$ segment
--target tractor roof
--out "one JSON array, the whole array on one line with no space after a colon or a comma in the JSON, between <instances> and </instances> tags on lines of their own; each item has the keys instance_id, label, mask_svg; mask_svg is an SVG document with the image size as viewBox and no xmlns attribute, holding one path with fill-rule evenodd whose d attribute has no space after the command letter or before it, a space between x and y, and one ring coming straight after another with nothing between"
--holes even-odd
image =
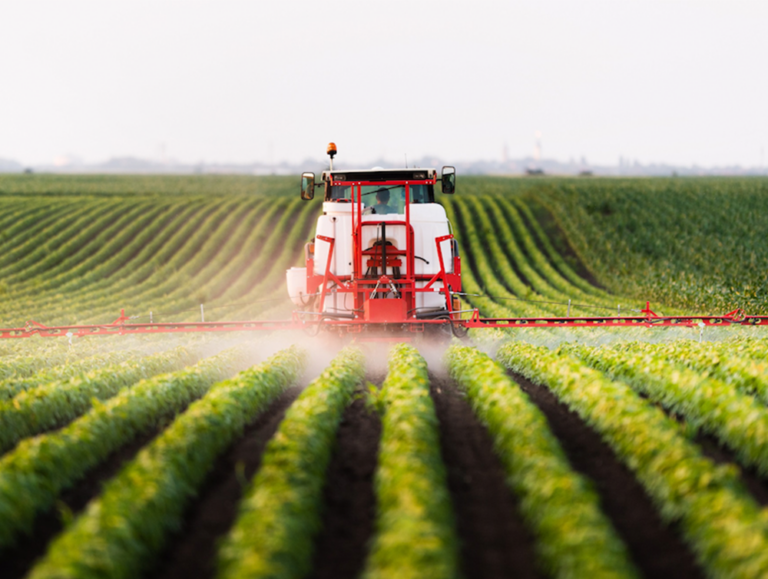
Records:
<instances>
[{"instance_id":1,"label":"tractor roof","mask_svg":"<svg viewBox=\"0 0 768 579\"><path fill-rule=\"evenodd\" d=\"M342 170L324 171L322 174L323 181L328 181L333 174L333 181L393 181L435 179L436 169L427 168L413 169L415 168L385 169L378 168L369 170Z\"/></svg>"}]
</instances>

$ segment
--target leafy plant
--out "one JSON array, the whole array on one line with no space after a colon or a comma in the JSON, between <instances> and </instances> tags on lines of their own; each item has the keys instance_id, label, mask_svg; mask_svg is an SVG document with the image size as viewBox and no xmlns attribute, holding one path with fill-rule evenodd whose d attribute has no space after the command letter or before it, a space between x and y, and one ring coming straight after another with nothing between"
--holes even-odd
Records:
<instances>
[{"instance_id":1,"label":"leafy plant","mask_svg":"<svg viewBox=\"0 0 768 579\"><path fill-rule=\"evenodd\" d=\"M242 431L245 425L296 380L303 366L304 353L293 347L274 356L266 362L242 372L233 378L215 384L204 397L194 403L112 480L107 484L102 495L90 503L85 512L52 543L45 558L35 566L29 577L38 579L48 577L135 577L150 564L163 545L167 534L180 524L185 506L194 495L217 457Z\"/></svg>"},{"instance_id":2,"label":"leafy plant","mask_svg":"<svg viewBox=\"0 0 768 579\"><path fill-rule=\"evenodd\" d=\"M495 451L501 459L511 488L520 499L520 507L526 523L536 538L535 546L541 567L547 570L549 576L560 578L585 577L638 577L625 546L620 540L610 522L600 509L599 498L585 479L571 468L559 444L549 428L545 417L499 364L474 348L454 345L448 350L447 361L451 375L465 392L477 416L487 427L493 439Z\"/></svg>"},{"instance_id":3,"label":"leafy plant","mask_svg":"<svg viewBox=\"0 0 768 579\"><path fill-rule=\"evenodd\" d=\"M242 498L236 523L222 543L219 553L219 578L300 578L308 572L311 564L313 539L319 527L323 484L339 422L356 386L361 383L364 373L363 355L357 349L347 348L338 355L316 380L310 383L288 410L278 430L265 449L259 469Z\"/></svg>"},{"instance_id":4,"label":"leafy plant","mask_svg":"<svg viewBox=\"0 0 768 579\"><path fill-rule=\"evenodd\" d=\"M88 373L84 376L61 382L51 382L21 393L12 399L0 402L0 452L8 450L20 440L31 435L65 424L83 413L97 401L107 399L142 379L159 373L172 371L193 363L199 357L182 346L171 351L149 356L130 362L124 362Z\"/></svg>"},{"instance_id":5,"label":"leafy plant","mask_svg":"<svg viewBox=\"0 0 768 579\"><path fill-rule=\"evenodd\" d=\"M389 361L389 370L379 397L382 408L382 430L375 483L377 502L376 532L363 574L364 579L381 579L395 577L405 579L427 577L436 579L458 577L458 546L454 528L453 513L440 451L438 425L430 393L426 362L413 347L400 343L391 350Z\"/></svg>"},{"instance_id":6,"label":"leafy plant","mask_svg":"<svg viewBox=\"0 0 768 579\"><path fill-rule=\"evenodd\" d=\"M506 366L549 388L566 404L596 430L622 461L635 475L659 508L662 516L668 522L679 521L682 532L708 576L716 578L753 578L768 574L768 541L765 516L743 486L734 467L726 465L718 466L702 455L700 449L687 439L678 424L623 383L610 380L603 374L564 354L518 342L508 342L497 351L497 359Z\"/></svg>"},{"instance_id":7,"label":"leafy plant","mask_svg":"<svg viewBox=\"0 0 768 579\"><path fill-rule=\"evenodd\" d=\"M0 534L0 548L12 546L19 532L31 531L36 514L46 511L53 506L59 493L79 479L113 452L153 427L161 417L174 415L195 399L204 394L214 382L231 376L240 362L242 351L230 350L201 362L189 368L143 380L131 388L126 389L104 403L96 403L90 411L61 430L24 440L13 450L0 459Z\"/></svg>"}]
</instances>

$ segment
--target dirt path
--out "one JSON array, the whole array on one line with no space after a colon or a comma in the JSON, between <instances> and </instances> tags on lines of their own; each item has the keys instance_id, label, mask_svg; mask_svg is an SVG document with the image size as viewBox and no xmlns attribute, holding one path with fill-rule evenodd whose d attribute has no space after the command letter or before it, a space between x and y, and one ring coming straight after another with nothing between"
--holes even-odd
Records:
<instances>
[{"instance_id":1,"label":"dirt path","mask_svg":"<svg viewBox=\"0 0 768 579\"><path fill-rule=\"evenodd\" d=\"M316 538L313 568L308 579L352 579L358 577L362 571L375 524L376 504L374 489L374 480L381 429L381 422L375 411L367 409L362 399L356 399L345 411L337 436L336 446L328 469L324 494L324 512L320 535Z\"/></svg>"},{"instance_id":2,"label":"dirt path","mask_svg":"<svg viewBox=\"0 0 768 579\"><path fill-rule=\"evenodd\" d=\"M430 376L432 394L440 427L442 457L447 469L449 490L451 494L461 546L461 562L463 575L466 579L481 578L489 579L514 578L524 579L542 577L536 567L532 538L524 526L514 495L507 489L503 468L493 450L492 441L486 429L477 419L468 403L460 394L450 379Z\"/></svg>"},{"instance_id":3,"label":"dirt path","mask_svg":"<svg viewBox=\"0 0 768 579\"><path fill-rule=\"evenodd\" d=\"M560 442L573 468L590 479L600 496L602 508L628 547L635 563L646 577L704 578L704 574L696 564L692 553L673 529L664 524L650 499L632 473L619 462L613 452L581 418L559 402L553 393L547 388L533 384L522 376L510 373L513 378L545 415L553 432Z\"/></svg>"},{"instance_id":4,"label":"dirt path","mask_svg":"<svg viewBox=\"0 0 768 579\"><path fill-rule=\"evenodd\" d=\"M247 483L258 469L265 446L277 429L286 411L301 391L301 387L294 387L284 392L265 412L261 414L246 428L242 437L223 455L217 460L196 500L187 510L184 521L178 533L171 538L157 565L146 577L157 578L190 578L202 579L214 576L217 541L230 529L237 515L237 507Z\"/></svg>"}]
</instances>

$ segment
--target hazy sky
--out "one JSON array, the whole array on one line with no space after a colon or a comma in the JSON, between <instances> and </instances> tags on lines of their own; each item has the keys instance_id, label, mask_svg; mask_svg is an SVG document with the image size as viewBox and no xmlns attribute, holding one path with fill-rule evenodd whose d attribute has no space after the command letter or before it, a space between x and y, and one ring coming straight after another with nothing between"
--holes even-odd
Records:
<instances>
[{"instance_id":1,"label":"hazy sky","mask_svg":"<svg viewBox=\"0 0 768 579\"><path fill-rule=\"evenodd\" d=\"M29 164L49 163L67 153L95 163L117 155L158 159L163 154L183 162L295 161L324 155L328 140L339 145L338 161L366 162L381 156L395 163L429 154L450 161L500 158L505 143L511 158L532 154L535 131L542 131L544 157L563 160L585 156L591 163L616 164L620 155L643 162L759 166L768 138L768 1L582 0L496 1L339 1L3 0L0 8L0 156Z\"/></svg>"}]
</instances>

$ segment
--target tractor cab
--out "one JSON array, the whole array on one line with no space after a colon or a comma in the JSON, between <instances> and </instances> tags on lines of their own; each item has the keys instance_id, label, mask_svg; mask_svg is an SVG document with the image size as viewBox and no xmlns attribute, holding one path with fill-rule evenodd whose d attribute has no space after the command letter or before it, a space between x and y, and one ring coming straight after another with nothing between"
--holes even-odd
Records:
<instances>
[{"instance_id":1,"label":"tractor cab","mask_svg":"<svg viewBox=\"0 0 768 579\"><path fill-rule=\"evenodd\" d=\"M313 173L304 173L302 177L301 198L311 200L316 187L323 187L323 211L318 220L315 238L305 246L306 267L288 270L288 292L295 304L302 307L302 314L330 320L349 320L348 330L357 331L372 327L397 327L398 323L451 317L451 312L458 308L458 299L452 295L461 290L459 253L443 206L435 202L435 186L440 180L443 194L455 191L455 169L445 166L439 179L435 169L402 169L336 170L331 162L331 169L323 172L318 184ZM328 150L332 161L336 148L332 143Z\"/></svg>"},{"instance_id":2,"label":"tractor cab","mask_svg":"<svg viewBox=\"0 0 768 579\"><path fill-rule=\"evenodd\" d=\"M352 186L336 184L343 181L364 183L361 192L361 199L365 214L404 214L406 201L406 183L413 183L409 188L409 202L413 204L434 203L434 170L392 170L374 169L369 171L339 172L323 172L322 177L325 187L325 201L351 202L353 195ZM399 184L383 184L395 181Z\"/></svg>"}]
</instances>

